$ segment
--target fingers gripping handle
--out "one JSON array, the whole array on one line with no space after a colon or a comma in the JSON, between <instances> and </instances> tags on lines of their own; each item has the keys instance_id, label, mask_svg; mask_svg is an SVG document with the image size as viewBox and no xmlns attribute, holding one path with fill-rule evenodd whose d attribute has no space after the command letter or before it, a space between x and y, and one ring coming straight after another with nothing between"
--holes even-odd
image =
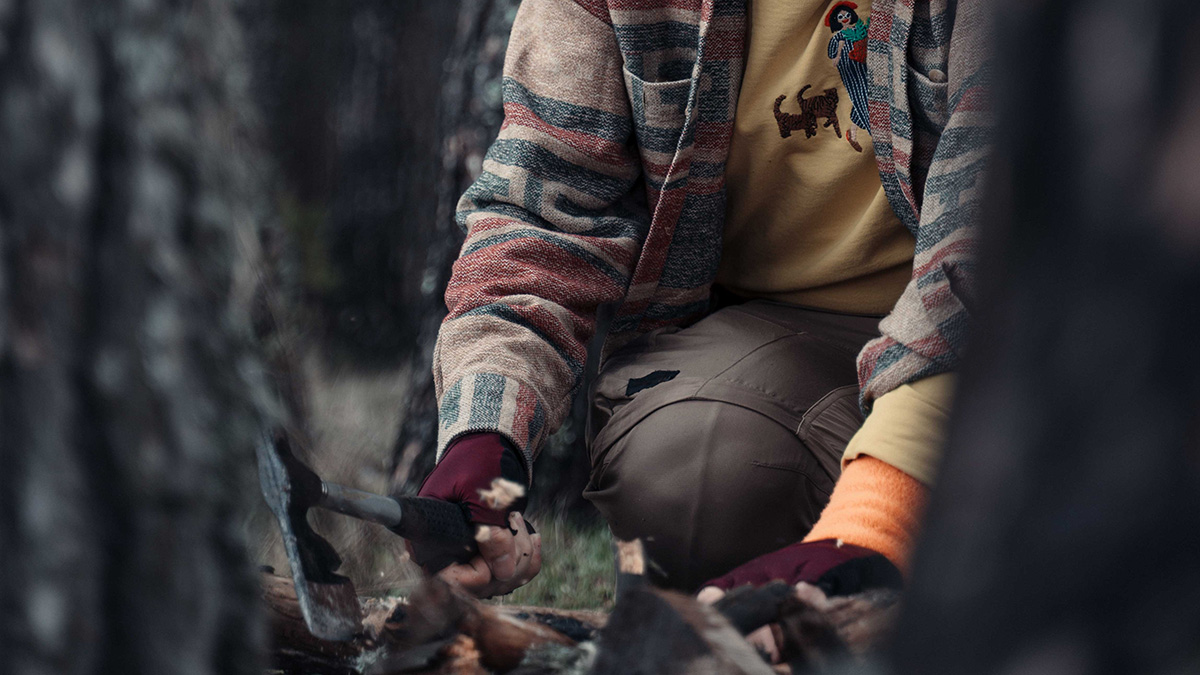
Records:
<instances>
[{"instance_id":1,"label":"fingers gripping handle","mask_svg":"<svg viewBox=\"0 0 1200 675\"><path fill-rule=\"evenodd\" d=\"M423 560L416 561L431 572L436 572L450 564L468 562L478 551L474 535L474 528L467 518L466 512L459 504L426 497L398 497L403 516L399 524L391 528L397 534L419 544Z\"/></svg>"},{"instance_id":2,"label":"fingers gripping handle","mask_svg":"<svg viewBox=\"0 0 1200 675\"><path fill-rule=\"evenodd\" d=\"M436 541L452 544L469 545L473 550L475 541L472 527L463 508L459 504L426 497L402 497L398 499L403 515L400 523L392 529L405 538L421 541Z\"/></svg>"},{"instance_id":3,"label":"fingers gripping handle","mask_svg":"<svg viewBox=\"0 0 1200 675\"><path fill-rule=\"evenodd\" d=\"M430 573L435 573L453 563L463 564L479 553L475 538L475 525L469 522L467 513L462 505L437 499L421 497L402 497L397 499L404 514L400 525L389 529L414 543L415 561ZM526 531L531 535L537 533L532 524L525 520Z\"/></svg>"}]
</instances>

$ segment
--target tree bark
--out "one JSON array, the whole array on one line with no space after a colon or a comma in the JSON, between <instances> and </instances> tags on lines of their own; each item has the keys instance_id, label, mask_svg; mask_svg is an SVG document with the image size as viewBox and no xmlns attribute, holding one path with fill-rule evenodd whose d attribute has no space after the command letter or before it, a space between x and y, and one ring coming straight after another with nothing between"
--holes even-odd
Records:
<instances>
[{"instance_id":1,"label":"tree bark","mask_svg":"<svg viewBox=\"0 0 1200 675\"><path fill-rule=\"evenodd\" d=\"M439 111L444 62L450 47L459 2L391 2L376 0L348 3L271 0L246 13L254 32L256 93L266 115L273 154L278 158L283 180L278 200L292 250L292 279L313 315L304 319L320 327L312 330L339 361L373 368L394 367L410 357L420 327L430 265L427 251L443 234L435 224L440 163Z\"/></svg>"},{"instance_id":2,"label":"tree bark","mask_svg":"<svg viewBox=\"0 0 1200 675\"><path fill-rule=\"evenodd\" d=\"M229 2L149 3L131 0L27 0L0 4L0 379L0 673L249 673L257 670L260 635L254 579L237 530L238 518L255 492L251 445L263 390L245 319L253 276L249 262L262 202L240 29Z\"/></svg>"},{"instance_id":3,"label":"tree bark","mask_svg":"<svg viewBox=\"0 0 1200 675\"><path fill-rule=\"evenodd\" d=\"M1189 673L1200 667L1200 443L1195 413L1200 409L1200 369L1194 356L1200 322L1200 206L1195 185L1200 169L1200 9L1194 4L1071 1L1048 3L1007 2L997 12L1001 36L996 103L1002 119L996 145L1000 150L982 262L989 272L970 360L964 369L945 462L934 494L891 657L893 672L906 673Z\"/></svg>"}]
</instances>

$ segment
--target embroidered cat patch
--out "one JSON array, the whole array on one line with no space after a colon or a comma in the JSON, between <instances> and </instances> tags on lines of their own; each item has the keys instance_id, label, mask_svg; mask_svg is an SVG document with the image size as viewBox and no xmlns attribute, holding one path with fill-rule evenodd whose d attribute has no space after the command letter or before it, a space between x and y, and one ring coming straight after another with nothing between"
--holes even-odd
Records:
<instances>
[{"instance_id":1,"label":"embroidered cat patch","mask_svg":"<svg viewBox=\"0 0 1200 675\"><path fill-rule=\"evenodd\" d=\"M781 137L786 138L790 137L792 131L803 130L807 139L815 136L817 132L818 118L825 117L824 128L832 126L838 138L843 137L837 115L837 109L839 98L837 90L833 88L826 89L822 95L805 99L804 94L812 85L806 85L797 93L796 98L800 108L800 114L781 112L781 104L788 96L782 95L775 100L773 109Z\"/></svg>"},{"instance_id":2,"label":"embroidered cat patch","mask_svg":"<svg viewBox=\"0 0 1200 675\"><path fill-rule=\"evenodd\" d=\"M851 125L847 127L845 137L854 150L861 153L863 149L857 138L858 129L870 134L867 110L867 34L871 20L860 20L856 11L859 7L855 2L841 1L835 3L826 14L824 24L834 33L828 44L828 57L832 60L845 87L851 103L850 119ZM837 112L840 97L836 88L827 88L821 95L805 98L805 92L813 86L807 83L797 94L795 98L800 110L799 114L784 112L781 106L787 98L786 94L778 96L774 103L773 112L782 138L789 138L793 131L803 130L807 139L817 135L819 121L823 117L825 129L831 126L838 138L843 138Z\"/></svg>"}]
</instances>

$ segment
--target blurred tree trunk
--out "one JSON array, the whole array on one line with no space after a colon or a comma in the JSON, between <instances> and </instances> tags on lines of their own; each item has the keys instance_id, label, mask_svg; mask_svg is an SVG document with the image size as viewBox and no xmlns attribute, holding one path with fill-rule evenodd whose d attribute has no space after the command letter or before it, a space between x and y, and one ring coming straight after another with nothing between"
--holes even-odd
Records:
<instances>
[{"instance_id":1,"label":"blurred tree trunk","mask_svg":"<svg viewBox=\"0 0 1200 675\"><path fill-rule=\"evenodd\" d=\"M313 313L301 323L318 327L321 341L340 361L366 368L395 367L412 356L432 278L427 251L438 246L442 231L435 226L441 149L438 121L444 62L451 48L459 2L272 0L252 7L247 16L253 28L257 95L265 112L273 155L278 158L283 180L277 202L288 237L290 280Z\"/></svg>"},{"instance_id":2,"label":"blurred tree trunk","mask_svg":"<svg viewBox=\"0 0 1200 675\"><path fill-rule=\"evenodd\" d=\"M309 438L313 413L304 394L313 373L305 371L304 358L315 354L327 364L374 373L402 367L414 354L424 300L425 251L433 242L439 165L437 120L442 71L457 13L457 0L434 2L267 0L243 8L250 43L255 98L263 114L266 140L277 171L273 197L279 226L268 232L263 302L256 316L258 335L268 350L272 374L296 424L297 438Z\"/></svg>"},{"instance_id":3,"label":"blurred tree trunk","mask_svg":"<svg viewBox=\"0 0 1200 675\"><path fill-rule=\"evenodd\" d=\"M247 78L239 25L228 2L150 3L131 0L40 0L0 3L0 376L0 673L250 673L258 670L259 629L255 580L236 527L255 490L251 447L261 387L244 317L253 282L247 254L255 249L255 222L261 218L258 163L251 154L254 117L246 99Z\"/></svg>"},{"instance_id":4,"label":"blurred tree trunk","mask_svg":"<svg viewBox=\"0 0 1200 675\"><path fill-rule=\"evenodd\" d=\"M1200 671L1200 367L1195 358L1200 312L1200 6L1179 3L1065 0L1053 3L1006 2L998 10L1001 44L996 104L1002 114L985 264L989 267L978 332L961 383L949 448L930 510L892 652L891 673L1179 673Z\"/></svg>"},{"instance_id":5,"label":"blurred tree trunk","mask_svg":"<svg viewBox=\"0 0 1200 675\"><path fill-rule=\"evenodd\" d=\"M502 67L508 36L520 0L463 0L459 9L456 34L441 79L440 138L436 217L423 246L424 260L421 266L421 304L413 316L420 323L415 350L411 358L412 386L402 407L402 425L396 447L395 487L402 491L414 492L433 465L437 428L437 413L431 369L432 352L439 325L446 314L443 294L464 235L453 220L458 198L481 172L483 157L503 121L501 94ZM532 508L551 508L575 515L590 515L594 511L580 496L589 471L582 434L587 410L581 395L560 431L549 440L536 463Z\"/></svg>"}]
</instances>

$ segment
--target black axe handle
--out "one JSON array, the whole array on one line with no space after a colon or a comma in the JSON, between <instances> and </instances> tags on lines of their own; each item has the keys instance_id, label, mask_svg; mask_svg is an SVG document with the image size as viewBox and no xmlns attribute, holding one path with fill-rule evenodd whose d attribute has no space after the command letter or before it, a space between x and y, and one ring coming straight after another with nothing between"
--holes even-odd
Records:
<instances>
[{"instance_id":1,"label":"black axe handle","mask_svg":"<svg viewBox=\"0 0 1200 675\"><path fill-rule=\"evenodd\" d=\"M474 535L475 527L469 522L466 510L459 504L431 498L419 497L399 497L398 501L405 514L400 526L389 528L401 536L418 543L423 550L418 563L432 575L453 563L464 564L479 553ZM537 533L532 523L525 521L526 531L531 535Z\"/></svg>"},{"instance_id":2,"label":"black axe handle","mask_svg":"<svg viewBox=\"0 0 1200 675\"><path fill-rule=\"evenodd\" d=\"M456 503L425 497L404 497L392 498L322 481L320 497L315 506L383 525L403 538L416 542L421 550L417 562L430 573L435 573L453 563L464 564L479 553L473 527L464 508ZM531 534L537 532L532 524L526 521L526 529Z\"/></svg>"},{"instance_id":3,"label":"black axe handle","mask_svg":"<svg viewBox=\"0 0 1200 675\"><path fill-rule=\"evenodd\" d=\"M423 547L431 547L439 552L439 562L445 561L438 569L453 562L465 563L478 553L473 528L461 506L455 503L424 497L410 497L390 498L326 482L322 482L322 494L317 506L353 517L381 524L405 539L413 540Z\"/></svg>"}]
</instances>

